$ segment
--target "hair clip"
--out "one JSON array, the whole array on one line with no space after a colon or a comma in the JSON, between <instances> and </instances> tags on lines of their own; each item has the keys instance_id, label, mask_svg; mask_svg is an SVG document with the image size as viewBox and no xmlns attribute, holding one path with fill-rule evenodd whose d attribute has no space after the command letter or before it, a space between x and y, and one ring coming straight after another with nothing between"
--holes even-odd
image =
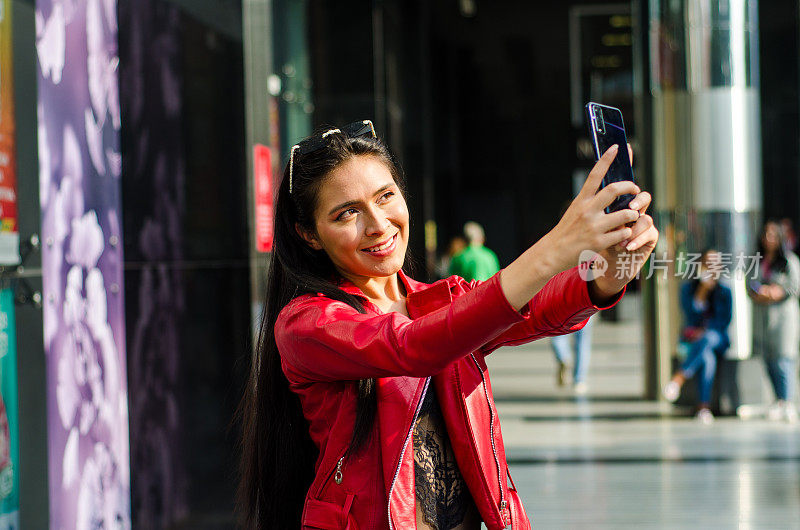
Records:
<instances>
[{"instance_id":1,"label":"hair clip","mask_svg":"<svg viewBox=\"0 0 800 530\"><path fill-rule=\"evenodd\" d=\"M297 145L292 146L290 153L289 176L289 193L292 194L293 182L293 159L295 151L299 149L299 145L295 144Z\"/></svg>"}]
</instances>

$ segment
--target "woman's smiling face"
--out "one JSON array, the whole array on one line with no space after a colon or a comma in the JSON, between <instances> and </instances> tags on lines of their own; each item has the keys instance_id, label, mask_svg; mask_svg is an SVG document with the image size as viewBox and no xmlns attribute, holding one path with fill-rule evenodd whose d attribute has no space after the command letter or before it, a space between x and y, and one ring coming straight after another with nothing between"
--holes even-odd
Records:
<instances>
[{"instance_id":1,"label":"woman's smiling face","mask_svg":"<svg viewBox=\"0 0 800 530\"><path fill-rule=\"evenodd\" d=\"M319 190L315 214L315 234L300 233L314 249L324 249L339 272L348 279L361 278L387 277L399 271L403 265L408 242L409 216L406 203L387 166L378 158L371 156L355 156L340 165L326 177Z\"/></svg>"},{"instance_id":2,"label":"woman's smiling face","mask_svg":"<svg viewBox=\"0 0 800 530\"><path fill-rule=\"evenodd\" d=\"M764 226L762 237L762 243L766 251L777 251L780 247L781 242L780 235L780 228L778 224L773 222L767 222Z\"/></svg>"}]
</instances>

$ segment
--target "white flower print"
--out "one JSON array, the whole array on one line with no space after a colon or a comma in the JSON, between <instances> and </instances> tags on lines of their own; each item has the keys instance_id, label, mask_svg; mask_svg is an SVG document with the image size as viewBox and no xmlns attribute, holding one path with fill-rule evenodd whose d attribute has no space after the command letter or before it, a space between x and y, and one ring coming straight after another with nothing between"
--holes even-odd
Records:
<instances>
[{"instance_id":1,"label":"white flower print","mask_svg":"<svg viewBox=\"0 0 800 530\"><path fill-rule=\"evenodd\" d=\"M66 38L64 11L60 3L55 3L49 19L45 22L40 12L36 13L37 53L42 74L45 79L49 79L57 86L61 81L65 60Z\"/></svg>"}]
</instances>

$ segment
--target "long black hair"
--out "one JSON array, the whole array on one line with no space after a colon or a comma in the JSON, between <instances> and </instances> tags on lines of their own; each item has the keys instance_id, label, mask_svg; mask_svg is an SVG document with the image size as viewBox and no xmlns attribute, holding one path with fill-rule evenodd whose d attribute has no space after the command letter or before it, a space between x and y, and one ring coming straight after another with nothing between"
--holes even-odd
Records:
<instances>
[{"instance_id":1,"label":"long black hair","mask_svg":"<svg viewBox=\"0 0 800 530\"><path fill-rule=\"evenodd\" d=\"M772 260L768 265L775 272L780 272L784 270L788 267L787 251L788 249L786 233L780 223L777 219L768 219L763 226L758 241L757 250L764 259L766 256L766 251L763 243L763 239L769 224L774 225L777 230L779 241L778 248Z\"/></svg>"},{"instance_id":2,"label":"long black hair","mask_svg":"<svg viewBox=\"0 0 800 530\"><path fill-rule=\"evenodd\" d=\"M299 528L304 498L314 476L314 465L319 451L311 440L298 397L290 389L280 365L280 358L274 335L274 327L279 313L293 298L306 293L317 293L348 304L360 312L366 311L359 299L337 287L337 272L324 250L314 250L296 233L295 224L313 233L315 229L314 215L321 185L329 174L347 160L359 156L375 157L386 165L400 189L404 192L403 172L384 144L376 138L350 138L340 133L326 136L327 146L302 155L295 154L292 175L292 191L289 193L289 164L285 169L277 197L274 227L274 246L269 265L264 308L250 374L238 412L242 426L240 472L237 506L242 524L247 528ZM357 413L348 453L356 452L366 441L372 429L377 405L374 378L358 381Z\"/></svg>"}]
</instances>

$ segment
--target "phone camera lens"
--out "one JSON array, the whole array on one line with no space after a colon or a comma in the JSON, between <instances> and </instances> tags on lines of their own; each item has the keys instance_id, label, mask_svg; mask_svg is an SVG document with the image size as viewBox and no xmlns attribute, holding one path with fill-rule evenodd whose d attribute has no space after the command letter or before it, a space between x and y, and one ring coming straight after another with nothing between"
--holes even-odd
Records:
<instances>
[{"instance_id":1,"label":"phone camera lens","mask_svg":"<svg viewBox=\"0 0 800 530\"><path fill-rule=\"evenodd\" d=\"M595 106L595 125L596 131L600 134L605 134L605 127L603 113L601 108Z\"/></svg>"}]
</instances>

